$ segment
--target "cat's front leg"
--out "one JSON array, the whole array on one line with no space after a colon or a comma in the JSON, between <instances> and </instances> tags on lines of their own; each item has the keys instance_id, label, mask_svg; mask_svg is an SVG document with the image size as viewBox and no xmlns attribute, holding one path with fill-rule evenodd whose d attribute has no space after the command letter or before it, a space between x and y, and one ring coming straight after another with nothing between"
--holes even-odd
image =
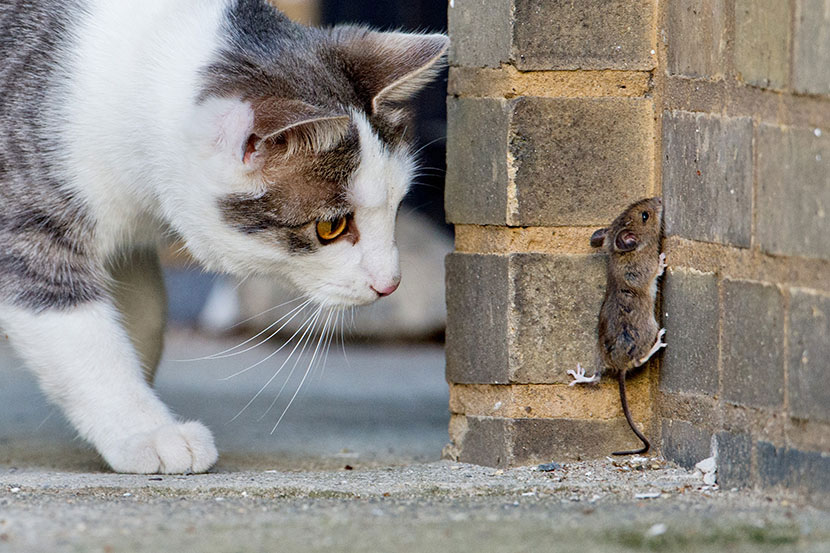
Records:
<instances>
[{"instance_id":1,"label":"cat's front leg","mask_svg":"<svg viewBox=\"0 0 830 553\"><path fill-rule=\"evenodd\" d=\"M218 460L211 432L199 422L179 423L144 380L138 357L126 333L119 323L116 309L107 302L91 302L63 310L51 309L39 313L8 306L0 306L0 321L15 348L37 375L44 390L51 399L59 405L81 436L91 442L115 471L132 473L171 473L204 472Z\"/></svg>"}]
</instances>

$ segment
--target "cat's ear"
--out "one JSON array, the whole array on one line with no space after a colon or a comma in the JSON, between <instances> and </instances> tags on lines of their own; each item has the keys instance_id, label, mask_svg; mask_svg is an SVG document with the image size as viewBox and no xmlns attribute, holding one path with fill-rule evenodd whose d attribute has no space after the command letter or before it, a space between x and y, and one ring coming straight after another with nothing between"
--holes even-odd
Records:
<instances>
[{"instance_id":1,"label":"cat's ear","mask_svg":"<svg viewBox=\"0 0 830 553\"><path fill-rule=\"evenodd\" d=\"M262 158L263 153L271 154L280 153L289 156L301 151L326 151L337 145L348 131L351 119L345 112L317 107L298 100L290 100L278 98L266 98L253 103L251 107L253 111L253 123L245 136L242 160L246 165L256 165Z\"/></svg>"},{"instance_id":2,"label":"cat's ear","mask_svg":"<svg viewBox=\"0 0 830 553\"><path fill-rule=\"evenodd\" d=\"M332 32L340 55L344 60L343 66L359 95L370 103L372 111L376 112L382 104L400 102L408 100L435 78L442 68L444 55L449 45L449 38L441 34L415 34L392 32L375 32L355 27L337 27Z\"/></svg>"}]
</instances>

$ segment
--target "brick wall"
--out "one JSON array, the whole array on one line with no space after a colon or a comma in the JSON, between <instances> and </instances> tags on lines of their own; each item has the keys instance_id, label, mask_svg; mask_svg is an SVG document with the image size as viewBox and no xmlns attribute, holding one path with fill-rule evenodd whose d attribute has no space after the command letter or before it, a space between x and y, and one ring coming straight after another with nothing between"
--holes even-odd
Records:
<instances>
[{"instance_id":1,"label":"brick wall","mask_svg":"<svg viewBox=\"0 0 830 553\"><path fill-rule=\"evenodd\" d=\"M665 280L662 312L669 342L660 371L659 393L663 454L688 467L714 447L718 453L720 483L725 486L785 487L830 494L830 239L830 44L830 0L701 0L671 2L660 16L661 40L655 94L660 100L663 192L666 202L664 247L671 267Z\"/></svg>"},{"instance_id":2,"label":"brick wall","mask_svg":"<svg viewBox=\"0 0 830 553\"><path fill-rule=\"evenodd\" d=\"M447 455L463 460L501 466L601 456L637 443L621 415L614 381L595 388L568 388L566 370L593 363L596 319L604 288L604 259L588 246L588 236L636 198L662 193L669 269L663 283L661 315L669 344L662 357L628 380L634 416L663 454L687 467L717 451L722 485L796 486L830 493L830 182L830 0L583 0L455 0L449 18L452 45L449 91L447 214L456 227L456 250L447 261L448 308L447 369L453 414Z\"/></svg>"}]
</instances>

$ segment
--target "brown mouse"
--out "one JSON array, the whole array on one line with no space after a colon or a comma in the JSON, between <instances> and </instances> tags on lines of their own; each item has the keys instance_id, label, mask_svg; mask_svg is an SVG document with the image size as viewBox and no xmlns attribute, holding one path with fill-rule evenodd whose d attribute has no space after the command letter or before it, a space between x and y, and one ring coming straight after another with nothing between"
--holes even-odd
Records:
<instances>
[{"instance_id":1,"label":"brown mouse","mask_svg":"<svg viewBox=\"0 0 830 553\"><path fill-rule=\"evenodd\" d=\"M628 406L625 387L626 373L646 363L654 353L666 345L662 340L665 330L660 328L655 317L655 301L658 277L662 275L665 267L665 254L660 253L662 202L660 196L632 203L608 228L600 229L593 233L590 242L593 247L601 247L608 254L606 291L600 312L598 326L598 371L591 377L586 377L584 369L578 364L576 371L567 371L575 380L570 384L598 382L604 369L617 375L622 406L627 421L644 446L641 450L614 452L613 455L643 454L649 450L650 443L634 424Z\"/></svg>"}]
</instances>

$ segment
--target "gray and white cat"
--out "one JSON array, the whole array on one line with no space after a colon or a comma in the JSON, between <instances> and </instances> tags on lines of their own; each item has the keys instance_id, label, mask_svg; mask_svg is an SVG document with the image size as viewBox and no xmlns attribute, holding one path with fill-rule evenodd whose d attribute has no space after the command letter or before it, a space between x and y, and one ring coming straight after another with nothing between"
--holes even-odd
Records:
<instances>
[{"instance_id":1,"label":"gray and white cat","mask_svg":"<svg viewBox=\"0 0 830 553\"><path fill-rule=\"evenodd\" d=\"M408 138L409 115L403 103L434 77L447 46L446 36L371 32L360 27L308 28L291 22L263 0L0 0L0 322L15 348L39 378L42 388L115 471L139 473L205 471L217 461L212 433L202 423L178 421L150 388L160 353L166 305L156 249L160 236L173 231L205 267L242 276L251 274L282 275L318 303L331 306L363 305L394 291L400 279L393 227L397 211L416 166Z\"/></svg>"}]
</instances>

